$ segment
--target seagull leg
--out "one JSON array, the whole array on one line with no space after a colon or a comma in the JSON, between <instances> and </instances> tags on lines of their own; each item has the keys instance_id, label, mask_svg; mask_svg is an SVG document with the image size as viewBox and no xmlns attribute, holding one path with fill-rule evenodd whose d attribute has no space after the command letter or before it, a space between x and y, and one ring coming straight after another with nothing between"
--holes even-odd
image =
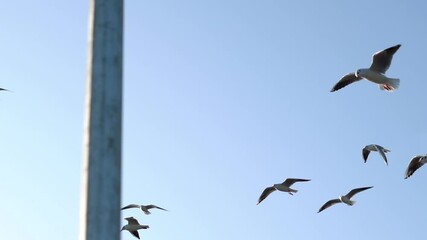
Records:
<instances>
[{"instance_id":1,"label":"seagull leg","mask_svg":"<svg viewBox=\"0 0 427 240\"><path fill-rule=\"evenodd\" d=\"M383 84L383 88L388 91L392 91L393 89L393 88L385 84Z\"/></svg>"},{"instance_id":2,"label":"seagull leg","mask_svg":"<svg viewBox=\"0 0 427 240\"><path fill-rule=\"evenodd\" d=\"M287 192L291 195L293 195L293 193L289 192Z\"/></svg>"}]
</instances>

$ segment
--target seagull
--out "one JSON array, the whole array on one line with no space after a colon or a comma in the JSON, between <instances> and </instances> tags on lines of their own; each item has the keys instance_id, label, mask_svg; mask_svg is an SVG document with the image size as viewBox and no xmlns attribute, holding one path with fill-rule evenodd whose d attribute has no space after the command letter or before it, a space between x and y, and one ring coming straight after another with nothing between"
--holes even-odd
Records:
<instances>
[{"instance_id":1,"label":"seagull","mask_svg":"<svg viewBox=\"0 0 427 240\"><path fill-rule=\"evenodd\" d=\"M169 211L165 209L152 204L150 205L141 205L135 204L131 204L121 208L120 210L122 210L130 208L139 208L147 215L151 214L151 211L150 213L149 209L154 208L160 209L165 211Z\"/></svg>"},{"instance_id":2,"label":"seagull","mask_svg":"<svg viewBox=\"0 0 427 240\"><path fill-rule=\"evenodd\" d=\"M375 53L372 57L372 62L370 68L365 68L359 69L354 73L350 73L343 76L335 85L330 91L333 92L338 90L352 83L363 79L364 78L379 85L380 90L392 91L398 88L400 83L400 80L396 78L389 78L384 75L390 66L393 56L400 47L401 45L399 44L394 46Z\"/></svg>"},{"instance_id":3,"label":"seagull","mask_svg":"<svg viewBox=\"0 0 427 240\"><path fill-rule=\"evenodd\" d=\"M126 217L128 218L123 218L128 221L128 224L122 227L121 231L126 230L127 230L134 236L139 239L140 239L139 235L137 230L142 229L147 229L150 227L147 225L140 225L136 219L132 217Z\"/></svg>"},{"instance_id":4,"label":"seagull","mask_svg":"<svg viewBox=\"0 0 427 240\"><path fill-rule=\"evenodd\" d=\"M390 152L390 150L386 149L379 145L373 144L372 144L364 147L362 151L363 158L365 163L367 162L367 159L371 151L378 151L384 160L385 164L388 165L387 157L386 157L385 153Z\"/></svg>"},{"instance_id":5,"label":"seagull","mask_svg":"<svg viewBox=\"0 0 427 240\"><path fill-rule=\"evenodd\" d=\"M287 192L291 195L292 195L298 191L289 187L296 182L300 182L311 181L308 179L304 179L288 178L283 183L277 184L272 185L274 186L268 187L262 192L262 193L258 200L257 205L262 201L270 194L276 190Z\"/></svg>"},{"instance_id":6,"label":"seagull","mask_svg":"<svg viewBox=\"0 0 427 240\"><path fill-rule=\"evenodd\" d=\"M356 202L349 199L354 196L354 195L362 191L372 188L374 186L369 186L371 187L367 187L357 188L350 191L350 192L343 196L338 197L340 198L330 200L323 205L319 210L318 213L319 213L329 207L337 203L344 203L350 206L351 206Z\"/></svg>"},{"instance_id":7,"label":"seagull","mask_svg":"<svg viewBox=\"0 0 427 240\"><path fill-rule=\"evenodd\" d=\"M427 155L417 155L411 159L409 164L405 172L405 179L406 179L412 175L415 171L421 167L426 163L427 163Z\"/></svg>"}]
</instances>

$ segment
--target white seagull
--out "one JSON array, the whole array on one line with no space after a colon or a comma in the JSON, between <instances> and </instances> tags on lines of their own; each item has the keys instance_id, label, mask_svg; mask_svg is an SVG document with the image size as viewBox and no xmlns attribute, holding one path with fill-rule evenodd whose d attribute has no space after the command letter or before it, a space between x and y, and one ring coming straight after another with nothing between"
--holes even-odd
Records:
<instances>
[{"instance_id":1,"label":"white seagull","mask_svg":"<svg viewBox=\"0 0 427 240\"><path fill-rule=\"evenodd\" d=\"M393 56L400 47L401 45L399 44L381 51L376 52L372 57L372 62L370 68L365 68L359 69L354 73L350 73L342 77L335 85L330 91L333 92L338 90L352 83L363 79L364 78L379 85L380 90L392 91L399 88L400 80L396 78L389 78L384 75L390 66Z\"/></svg>"},{"instance_id":2,"label":"white seagull","mask_svg":"<svg viewBox=\"0 0 427 240\"><path fill-rule=\"evenodd\" d=\"M354 195L362 191L372 188L374 186L369 186L371 187L367 187L357 188L350 191L350 192L343 196L341 196L338 198L330 200L323 205L319 210L318 213L319 213L329 207L337 203L344 203L350 206L351 206L356 202L351 200L350 200Z\"/></svg>"},{"instance_id":3,"label":"white seagull","mask_svg":"<svg viewBox=\"0 0 427 240\"><path fill-rule=\"evenodd\" d=\"M122 227L121 231L126 230L127 230L134 236L139 239L140 239L139 235L137 230L142 229L147 229L150 227L147 225L140 225L136 219L132 217L128 217L124 219L128 221L128 224Z\"/></svg>"},{"instance_id":4,"label":"white seagull","mask_svg":"<svg viewBox=\"0 0 427 240\"><path fill-rule=\"evenodd\" d=\"M415 171L421 167L426 163L427 163L427 155L417 155L411 159L409 164L405 172L405 179L406 179L412 175Z\"/></svg>"},{"instance_id":5,"label":"white seagull","mask_svg":"<svg viewBox=\"0 0 427 240\"><path fill-rule=\"evenodd\" d=\"M262 193L258 200L257 205L267 197L268 195L276 190L287 192L291 195L293 195L293 193L295 193L299 190L296 190L289 187L296 182L300 182L311 181L308 179L303 179L291 178L287 178L284 182L277 184L272 185L274 186L268 187L262 192Z\"/></svg>"},{"instance_id":6,"label":"white seagull","mask_svg":"<svg viewBox=\"0 0 427 240\"><path fill-rule=\"evenodd\" d=\"M169 211L165 209L152 204L148 205L147 205L130 204L126 206L121 208L120 210L122 210L130 208L139 208L147 215L151 214L152 213L148 210L150 209L155 208L166 211Z\"/></svg>"},{"instance_id":7,"label":"white seagull","mask_svg":"<svg viewBox=\"0 0 427 240\"><path fill-rule=\"evenodd\" d=\"M374 144L370 144L370 145L365 146L362 151L363 158L365 163L366 163L369 155L371 151L378 151L384 160L385 164L388 165L387 157L386 157L385 153L390 152L390 150L386 149L383 147L379 145Z\"/></svg>"}]
</instances>

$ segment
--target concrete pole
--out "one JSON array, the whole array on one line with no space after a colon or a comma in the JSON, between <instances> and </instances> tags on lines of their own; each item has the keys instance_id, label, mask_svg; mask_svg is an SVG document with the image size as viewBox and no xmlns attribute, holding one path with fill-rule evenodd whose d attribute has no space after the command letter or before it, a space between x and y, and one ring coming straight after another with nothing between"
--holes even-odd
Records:
<instances>
[{"instance_id":1,"label":"concrete pole","mask_svg":"<svg viewBox=\"0 0 427 240\"><path fill-rule=\"evenodd\" d=\"M123 0L90 0L89 13L89 27L87 65L85 109L83 159L81 194L80 225L79 240L120 240L121 171L122 98L123 13Z\"/></svg>"}]
</instances>

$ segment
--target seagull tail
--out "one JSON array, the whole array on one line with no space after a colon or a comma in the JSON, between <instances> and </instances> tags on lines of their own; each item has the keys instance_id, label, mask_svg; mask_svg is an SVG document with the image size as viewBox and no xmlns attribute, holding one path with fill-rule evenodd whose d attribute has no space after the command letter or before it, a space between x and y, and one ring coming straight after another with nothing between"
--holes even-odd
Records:
<instances>
[{"instance_id":1,"label":"seagull tail","mask_svg":"<svg viewBox=\"0 0 427 240\"><path fill-rule=\"evenodd\" d=\"M349 203L350 206L353 206L356 202L357 201L350 200Z\"/></svg>"},{"instance_id":2,"label":"seagull tail","mask_svg":"<svg viewBox=\"0 0 427 240\"><path fill-rule=\"evenodd\" d=\"M380 84L379 86L381 90L392 91L393 91L399 88L400 84L400 79L394 78L388 78L386 82L384 84Z\"/></svg>"}]
</instances>

